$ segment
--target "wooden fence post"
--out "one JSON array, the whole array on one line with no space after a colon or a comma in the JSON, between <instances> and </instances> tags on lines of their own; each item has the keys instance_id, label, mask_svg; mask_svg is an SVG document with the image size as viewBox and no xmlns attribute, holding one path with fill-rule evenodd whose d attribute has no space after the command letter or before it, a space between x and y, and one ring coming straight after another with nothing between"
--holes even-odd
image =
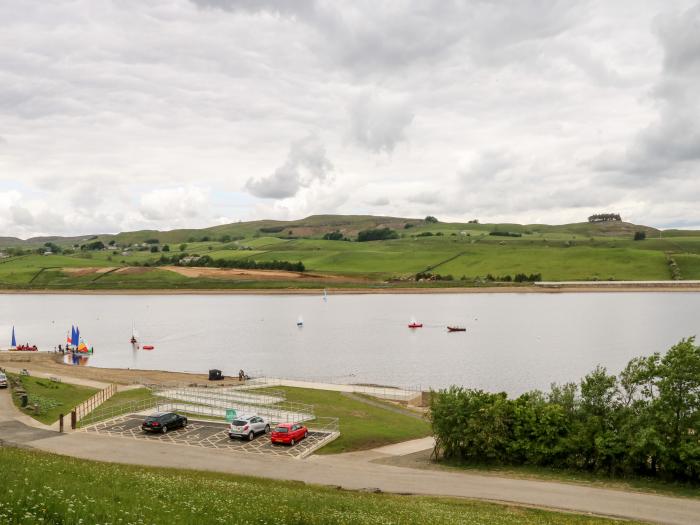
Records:
<instances>
[{"instance_id":1,"label":"wooden fence post","mask_svg":"<svg viewBox=\"0 0 700 525\"><path fill-rule=\"evenodd\" d=\"M64 429L64 414L61 413L59 416L59 432L62 433L63 433Z\"/></svg>"},{"instance_id":2,"label":"wooden fence post","mask_svg":"<svg viewBox=\"0 0 700 525\"><path fill-rule=\"evenodd\" d=\"M75 410L74 409L71 413L71 429L74 430L77 428L77 415Z\"/></svg>"}]
</instances>

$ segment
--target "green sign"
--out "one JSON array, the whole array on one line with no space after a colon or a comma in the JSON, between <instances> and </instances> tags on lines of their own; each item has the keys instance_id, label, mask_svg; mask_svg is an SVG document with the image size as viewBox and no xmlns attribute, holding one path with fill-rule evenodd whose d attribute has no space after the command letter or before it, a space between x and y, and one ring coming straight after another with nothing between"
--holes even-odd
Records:
<instances>
[{"instance_id":1,"label":"green sign","mask_svg":"<svg viewBox=\"0 0 700 525\"><path fill-rule=\"evenodd\" d=\"M236 415L236 410L234 409L226 409L226 419L229 423L231 422L235 419Z\"/></svg>"}]
</instances>

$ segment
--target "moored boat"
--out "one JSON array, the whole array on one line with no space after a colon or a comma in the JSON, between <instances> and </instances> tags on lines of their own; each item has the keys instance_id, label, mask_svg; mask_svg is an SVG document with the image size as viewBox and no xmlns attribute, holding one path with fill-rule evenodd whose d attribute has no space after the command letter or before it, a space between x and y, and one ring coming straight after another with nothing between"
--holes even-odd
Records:
<instances>
[{"instance_id":1,"label":"moored boat","mask_svg":"<svg viewBox=\"0 0 700 525\"><path fill-rule=\"evenodd\" d=\"M413 329L418 328L422 328L424 324L416 322L412 322L408 324L408 327Z\"/></svg>"},{"instance_id":2,"label":"moored boat","mask_svg":"<svg viewBox=\"0 0 700 525\"><path fill-rule=\"evenodd\" d=\"M463 327L451 326L447 326L448 332L465 332L466 330L467 329Z\"/></svg>"}]
</instances>

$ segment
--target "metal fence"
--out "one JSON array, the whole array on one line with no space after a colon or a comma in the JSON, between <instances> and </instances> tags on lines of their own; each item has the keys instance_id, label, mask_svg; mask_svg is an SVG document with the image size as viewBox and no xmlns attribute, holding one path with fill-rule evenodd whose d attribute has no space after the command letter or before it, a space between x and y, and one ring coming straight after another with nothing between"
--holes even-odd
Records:
<instances>
[{"instance_id":1,"label":"metal fence","mask_svg":"<svg viewBox=\"0 0 700 525\"><path fill-rule=\"evenodd\" d=\"M421 386L400 387L377 385L373 385L327 381L312 381L307 379L284 377L261 377L248 381L245 387L251 389L257 387L284 386L304 388L316 388L326 390L363 394L383 399L410 403L414 402L418 403L421 399L423 393Z\"/></svg>"},{"instance_id":2,"label":"metal fence","mask_svg":"<svg viewBox=\"0 0 700 525\"><path fill-rule=\"evenodd\" d=\"M120 404L116 404L105 407L99 407L86 415L79 421L79 426L88 426L101 421L115 418L122 415L143 412L149 410L157 410L158 400L154 398L149 398L145 399L126 402Z\"/></svg>"},{"instance_id":3,"label":"metal fence","mask_svg":"<svg viewBox=\"0 0 700 525\"><path fill-rule=\"evenodd\" d=\"M162 399L159 403L169 402L174 404L176 410L213 417L225 417L227 409L233 409L239 414L256 414L275 422L301 422L315 419L313 405L297 402L287 401L284 392L276 390L264 389L252 391L248 390L241 390L236 387L206 388L195 387L158 388L153 393Z\"/></svg>"}]
</instances>

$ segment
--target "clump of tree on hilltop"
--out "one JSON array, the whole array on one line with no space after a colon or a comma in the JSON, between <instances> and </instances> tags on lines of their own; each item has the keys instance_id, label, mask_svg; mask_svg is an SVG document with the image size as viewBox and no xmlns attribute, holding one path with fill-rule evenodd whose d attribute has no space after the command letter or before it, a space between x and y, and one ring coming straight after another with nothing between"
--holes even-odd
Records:
<instances>
[{"instance_id":1,"label":"clump of tree on hilltop","mask_svg":"<svg viewBox=\"0 0 700 525\"><path fill-rule=\"evenodd\" d=\"M594 214L588 217L588 222L594 223L597 222L618 221L622 221L620 214L616 213L605 213L601 214Z\"/></svg>"},{"instance_id":2,"label":"clump of tree on hilltop","mask_svg":"<svg viewBox=\"0 0 700 525\"><path fill-rule=\"evenodd\" d=\"M172 256L163 255L156 261L152 263L154 266L173 265L184 266L247 269L276 270L281 270L299 272L304 272L306 269L302 261L292 262L280 260L264 261L257 261L245 259L215 259L207 255L201 256L184 253L180 253Z\"/></svg>"},{"instance_id":3,"label":"clump of tree on hilltop","mask_svg":"<svg viewBox=\"0 0 700 525\"><path fill-rule=\"evenodd\" d=\"M453 386L432 394L430 412L436 443L435 454L448 459L468 462L553 467L620 476L639 475L693 483L700 483L700 349L692 338L682 340L665 353L632 359L618 376L608 374L605 368L598 367L576 384L552 385L550 392L532 391L510 400L505 393L492 393Z\"/></svg>"},{"instance_id":4,"label":"clump of tree on hilltop","mask_svg":"<svg viewBox=\"0 0 700 525\"><path fill-rule=\"evenodd\" d=\"M397 239L399 236L397 232L391 228L385 227L386 228L371 229L365 230L358 232L357 242L363 242L379 240Z\"/></svg>"}]
</instances>

